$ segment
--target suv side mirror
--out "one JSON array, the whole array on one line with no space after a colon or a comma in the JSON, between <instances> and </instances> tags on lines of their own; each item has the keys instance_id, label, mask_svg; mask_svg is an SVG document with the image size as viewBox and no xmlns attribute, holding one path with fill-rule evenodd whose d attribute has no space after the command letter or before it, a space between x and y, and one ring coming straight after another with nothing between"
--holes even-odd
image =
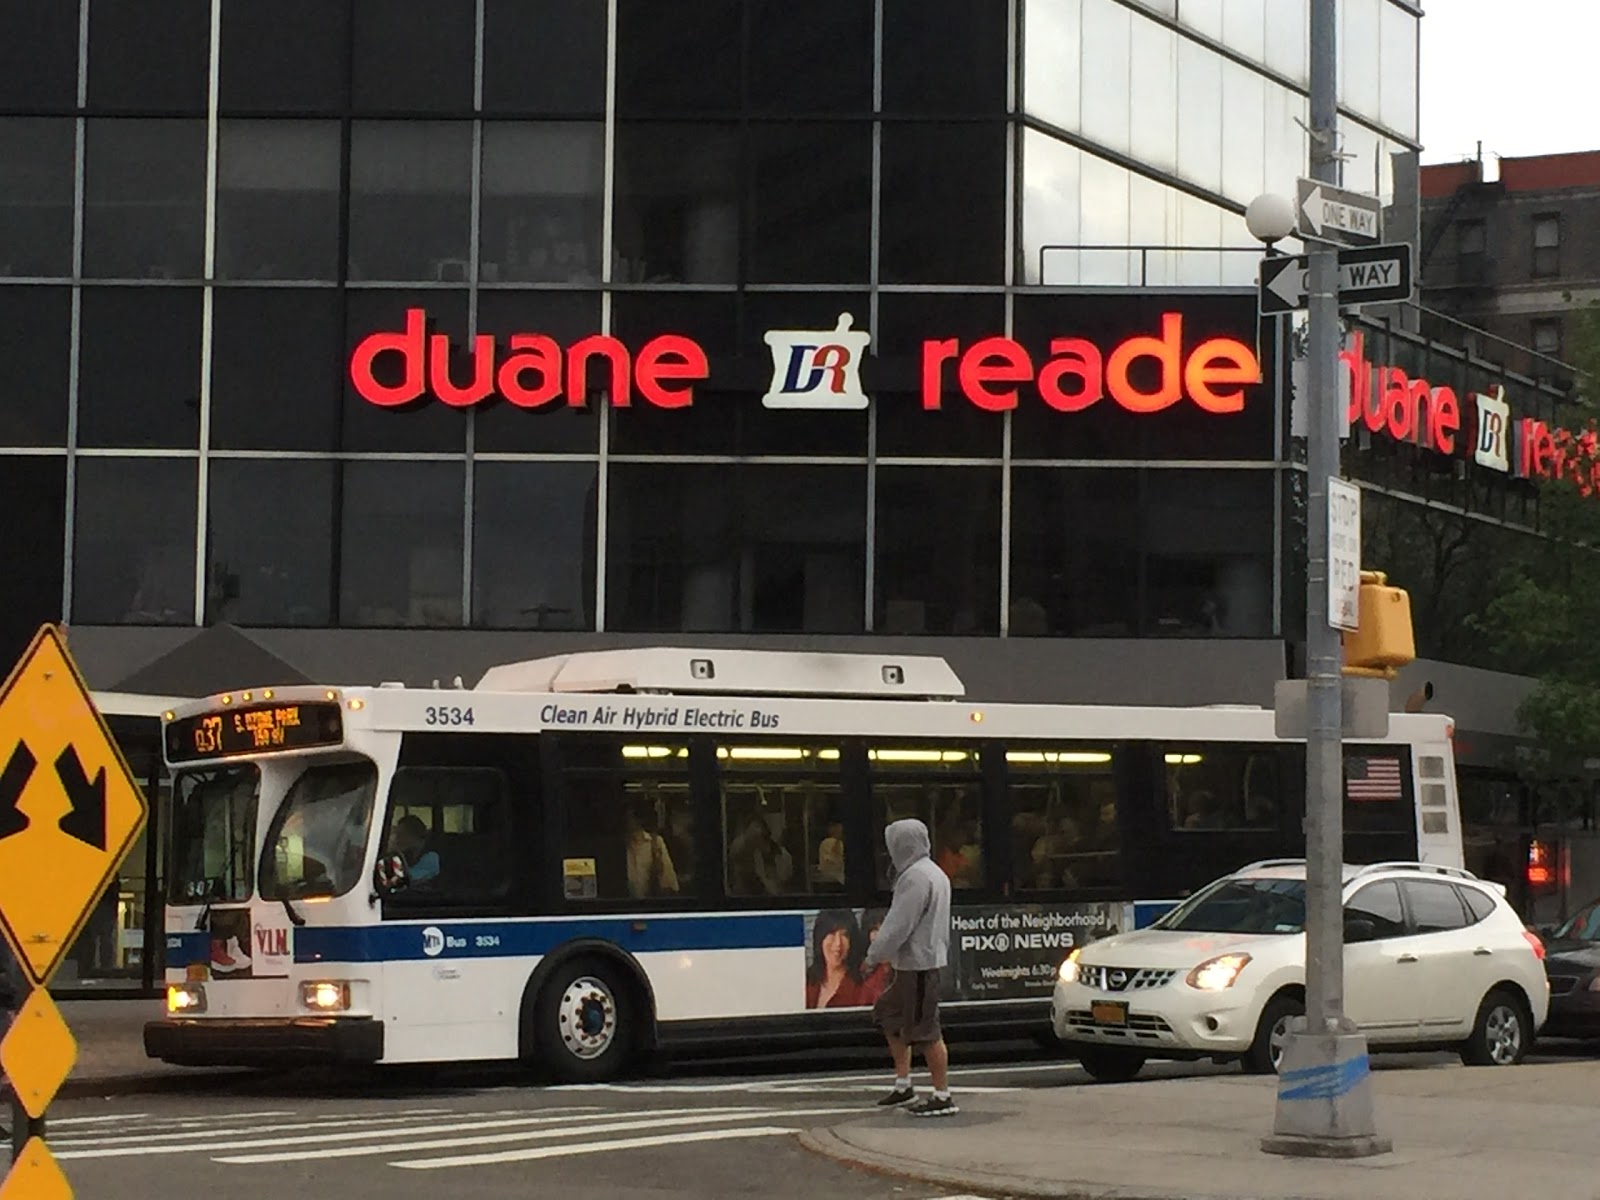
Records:
<instances>
[{"instance_id":1,"label":"suv side mirror","mask_svg":"<svg viewBox=\"0 0 1600 1200\"><path fill-rule=\"evenodd\" d=\"M1349 944L1365 942L1375 940L1376 934L1376 928L1374 922L1369 919L1346 915L1344 922L1344 943Z\"/></svg>"},{"instance_id":2,"label":"suv side mirror","mask_svg":"<svg viewBox=\"0 0 1600 1200\"><path fill-rule=\"evenodd\" d=\"M409 874L404 858L400 855L396 854L378 860L374 868L373 887L377 895L381 897L392 896L406 889L409 884Z\"/></svg>"}]
</instances>

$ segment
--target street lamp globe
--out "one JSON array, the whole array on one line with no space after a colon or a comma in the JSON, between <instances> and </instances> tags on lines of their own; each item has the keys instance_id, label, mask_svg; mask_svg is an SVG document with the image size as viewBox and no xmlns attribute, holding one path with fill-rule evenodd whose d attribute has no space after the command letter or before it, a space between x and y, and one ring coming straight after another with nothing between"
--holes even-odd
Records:
<instances>
[{"instance_id":1,"label":"street lamp globe","mask_svg":"<svg viewBox=\"0 0 1600 1200\"><path fill-rule=\"evenodd\" d=\"M1248 230L1252 236L1270 245L1294 232L1296 223L1293 201L1289 197L1274 193L1264 193L1251 201L1246 210L1245 217Z\"/></svg>"}]
</instances>

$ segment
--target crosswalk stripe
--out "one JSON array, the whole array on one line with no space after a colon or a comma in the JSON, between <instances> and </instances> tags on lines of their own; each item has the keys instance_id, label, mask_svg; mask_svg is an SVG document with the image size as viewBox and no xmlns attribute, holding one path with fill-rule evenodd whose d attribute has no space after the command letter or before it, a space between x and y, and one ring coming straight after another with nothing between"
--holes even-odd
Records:
<instances>
[{"instance_id":1,"label":"crosswalk stripe","mask_svg":"<svg viewBox=\"0 0 1600 1200\"><path fill-rule=\"evenodd\" d=\"M391 1162L389 1166L414 1170L426 1170L499 1164L691 1143L776 1136L793 1135L798 1130L777 1126L758 1126L719 1130L712 1130L541 1147L490 1154Z\"/></svg>"},{"instance_id":2,"label":"crosswalk stripe","mask_svg":"<svg viewBox=\"0 0 1600 1200\"><path fill-rule=\"evenodd\" d=\"M50 1118L51 1127L107 1124L111 1123L150 1120L151 1114L141 1112L85 1117ZM269 1110L269 1111L229 1114L226 1119L234 1121L240 1120L299 1115L295 1110ZM184 1118L172 1117L151 1122L154 1126L218 1119L214 1117L200 1117Z\"/></svg>"},{"instance_id":3,"label":"crosswalk stripe","mask_svg":"<svg viewBox=\"0 0 1600 1200\"><path fill-rule=\"evenodd\" d=\"M560 1129L522 1129L512 1132L431 1139L400 1147L392 1144L336 1147L277 1154L216 1156L213 1161L231 1165L253 1165L274 1162L351 1157L442 1149L451 1149L671 1127L684 1127L750 1119L772 1119L785 1116L835 1114L858 1111L841 1109L804 1110L787 1113L777 1109L748 1108L718 1110L694 1109L627 1119L600 1118L597 1124L572 1123Z\"/></svg>"},{"instance_id":4,"label":"crosswalk stripe","mask_svg":"<svg viewBox=\"0 0 1600 1200\"><path fill-rule=\"evenodd\" d=\"M110 1146L122 1144L141 1145L167 1141L177 1141L202 1136L219 1138L263 1133L261 1126L227 1127L219 1122L234 1123L242 1118L231 1116L210 1119L211 1128L205 1128L206 1120L196 1120L186 1123L195 1127L172 1131L147 1131L108 1137L87 1132L51 1139L51 1146L66 1148L85 1145ZM341 1128L354 1125L379 1126L414 1122L422 1117L448 1114L453 1118L466 1115L445 1108L384 1116L343 1115L269 1127L273 1132L280 1133L304 1130ZM524 1110L499 1110L475 1115L489 1117L519 1115Z\"/></svg>"},{"instance_id":5,"label":"crosswalk stripe","mask_svg":"<svg viewBox=\"0 0 1600 1200\"><path fill-rule=\"evenodd\" d=\"M473 1119L464 1123L406 1127L396 1126L381 1130L363 1130L348 1132L298 1134L290 1137L267 1137L242 1141L218 1142L215 1135L199 1131L193 1136L204 1139L181 1144L98 1146L76 1149L64 1149L54 1155L59 1160L164 1155L216 1150L240 1150L292 1145L369 1140L373 1138L437 1134L443 1129L469 1130L546 1123L556 1120L567 1120L573 1111L585 1111L592 1106L574 1106L558 1117L553 1109L538 1110L542 1115L484 1122ZM472 1114L458 1114L458 1119Z\"/></svg>"}]
</instances>

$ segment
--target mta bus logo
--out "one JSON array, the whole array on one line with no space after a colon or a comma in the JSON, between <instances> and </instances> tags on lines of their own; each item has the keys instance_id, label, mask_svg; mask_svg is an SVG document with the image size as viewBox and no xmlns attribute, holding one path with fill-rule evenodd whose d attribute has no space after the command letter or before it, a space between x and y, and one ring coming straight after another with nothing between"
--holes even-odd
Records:
<instances>
[{"instance_id":1,"label":"mta bus logo","mask_svg":"<svg viewBox=\"0 0 1600 1200\"><path fill-rule=\"evenodd\" d=\"M772 351L773 377L762 404L773 409L863 409L869 401L861 388L859 374L860 362L871 339L867 331L852 331L853 315L841 313L834 331L768 331L763 338Z\"/></svg>"},{"instance_id":2,"label":"mta bus logo","mask_svg":"<svg viewBox=\"0 0 1600 1200\"><path fill-rule=\"evenodd\" d=\"M422 930L422 949L424 954L429 957L438 956L445 949L445 937L441 929L431 926Z\"/></svg>"}]
</instances>

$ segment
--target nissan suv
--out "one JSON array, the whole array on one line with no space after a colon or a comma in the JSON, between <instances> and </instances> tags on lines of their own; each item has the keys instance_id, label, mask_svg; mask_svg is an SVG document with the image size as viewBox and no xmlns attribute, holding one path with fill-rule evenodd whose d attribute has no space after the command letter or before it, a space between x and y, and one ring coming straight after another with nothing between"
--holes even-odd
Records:
<instances>
[{"instance_id":1,"label":"nissan suv","mask_svg":"<svg viewBox=\"0 0 1600 1200\"><path fill-rule=\"evenodd\" d=\"M1211 883L1146 929L1112 936L1074 950L1060 967L1052 1003L1053 1029L1092 1078L1104 1082L1132 1079L1148 1058L1240 1060L1251 1073L1275 1072L1292 1022L1304 1013L1305 860L1257 862ZM1542 942L1526 929L1499 887L1462 870L1414 862L1343 867L1345 1011L1374 1047L1397 1049L1457 1048L1468 1065L1512 1065L1522 1060L1550 1009Z\"/></svg>"}]
</instances>

